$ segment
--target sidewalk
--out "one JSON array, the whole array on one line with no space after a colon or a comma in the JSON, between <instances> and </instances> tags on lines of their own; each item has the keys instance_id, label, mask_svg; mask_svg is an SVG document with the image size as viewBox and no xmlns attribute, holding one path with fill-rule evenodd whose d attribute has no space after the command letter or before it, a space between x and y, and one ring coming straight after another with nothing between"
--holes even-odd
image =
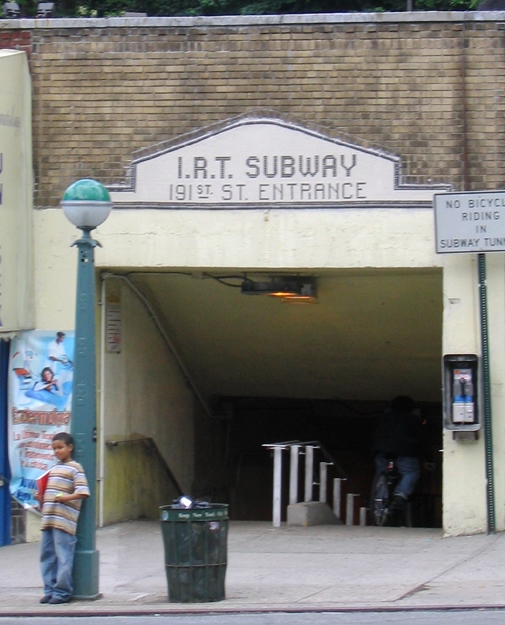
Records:
<instances>
[{"instance_id":1,"label":"sidewalk","mask_svg":"<svg viewBox=\"0 0 505 625\"><path fill-rule=\"evenodd\" d=\"M161 531L158 521L132 521L97 530L97 547L100 553L100 591L104 596L98 601L77 601L61 606L39 605L42 593L38 561L39 543L0 547L0 564L3 580L0 598L0 616L34 615L139 614L218 612L383 610L402 610L438 608L505 607L505 534L442 538L441 530L428 529L325 526L274 528L267 522L230 522L225 601L204 604L177 604L168 602Z\"/></svg>"}]
</instances>

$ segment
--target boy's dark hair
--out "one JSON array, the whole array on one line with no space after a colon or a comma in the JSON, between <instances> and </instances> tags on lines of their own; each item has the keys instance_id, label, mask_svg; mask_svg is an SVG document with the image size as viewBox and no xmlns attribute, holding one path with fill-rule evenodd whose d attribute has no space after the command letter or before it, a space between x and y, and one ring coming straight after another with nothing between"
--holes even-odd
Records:
<instances>
[{"instance_id":1,"label":"boy's dark hair","mask_svg":"<svg viewBox=\"0 0 505 625\"><path fill-rule=\"evenodd\" d=\"M74 442L73 438L69 433L65 432L60 432L56 434L55 434L52 439L53 442L58 440L63 442L67 445L74 445Z\"/></svg>"}]
</instances>

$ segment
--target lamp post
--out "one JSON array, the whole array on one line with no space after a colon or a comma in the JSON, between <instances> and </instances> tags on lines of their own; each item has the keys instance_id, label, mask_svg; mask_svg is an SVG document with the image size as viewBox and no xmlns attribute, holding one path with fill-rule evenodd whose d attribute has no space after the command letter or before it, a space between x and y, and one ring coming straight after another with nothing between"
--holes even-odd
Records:
<instances>
[{"instance_id":1,"label":"lamp post","mask_svg":"<svg viewBox=\"0 0 505 625\"><path fill-rule=\"evenodd\" d=\"M90 179L83 179L73 183L65 192L60 203L65 215L82 233L81 238L73 243L78 249L77 284L75 329L74 374L72 401L71 433L75 442L74 457L84 468L90 488L90 497L83 501L77 531L77 541L74 564L74 597L81 599L97 599L100 595L98 588L99 554L95 547L96 521L96 361L95 350L95 295L94 248L100 244L91 237L89 232L105 221L113 207L108 192L102 184Z\"/></svg>"}]
</instances>

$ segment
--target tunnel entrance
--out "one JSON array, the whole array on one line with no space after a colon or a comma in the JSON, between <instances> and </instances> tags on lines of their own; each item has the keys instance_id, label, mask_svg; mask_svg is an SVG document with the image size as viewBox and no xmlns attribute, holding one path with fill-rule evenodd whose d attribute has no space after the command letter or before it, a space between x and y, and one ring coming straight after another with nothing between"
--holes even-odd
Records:
<instances>
[{"instance_id":1,"label":"tunnel entrance","mask_svg":"<svg viewBox=\"0 0 505 625\"><path fill-rule=\"evenodd\" d=\"M272 459L263 444L294 440L320 442L341 469L342 477L367 504L374 470L370 440L375 421L395 395L411 395L423 413L430 443L427 457L435 464L435 471L424 473L418 487L416 525L441 527L441 437L442 269L375 269L301 270L295 275L310 276L317 285L317 299L309 304L293 306L264 295L244 295L239 287L244 274L266 280L271 273L230 270L144 271L127 274L129 279L149 303L170 343L170 348L184 366L184 376L198 392L201 405L194 414L208 412L209 418L194 417L194 437L180 445L193 444L194 470L193 495L230 501L232 519L272 520Z\"/></svg>"},{"instance_id":2,"label":"tunnel entrance","mask_svg":"<svg viewBox=\"0 0 505 625\"><path fill-rule=\"evenodd\" d=\"M302 400L271 398L223 398L232 408L229 437L230 477L229 492L232 518L239 520L272 520L273 453L265 448L264 444L288 441L313 442L320 445L335 465L332 475L343 477L345 491L357 495L356 506L368 505L374 472L372 445L372 435L377 419L387 406L384 402L346 402L333 400ZM427 402L417 404L426 432L426 443L423 455L423 470L412 499L412 524L418 527L441 527L442 477L441 465L442 421L440 404ZM288 505L289 456L286 452L283 467L283 500ZM283 520L285 520L285 506L283 506Z\"/></svg>"}]
</instances>

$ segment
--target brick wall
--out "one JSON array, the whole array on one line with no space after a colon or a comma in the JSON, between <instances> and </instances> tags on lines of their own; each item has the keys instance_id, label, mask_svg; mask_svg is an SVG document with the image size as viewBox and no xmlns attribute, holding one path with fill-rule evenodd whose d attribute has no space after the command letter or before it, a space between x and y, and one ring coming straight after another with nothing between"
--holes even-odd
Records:
<instances>
[{"instance_id":1,"label":"brick wall","mask_svg":"<svg viewBox=\"0 0 505 625\"><path fill-rule=\"evenodd\" d=\"M11 37L31 36L31 69L33 80L34 155L38 206L57 206L63 190L78 177L93 176L107 184L123 180L133 152L192 130L239 115L270 109L303 124L314 124L333 135L385 149L403 157L406 183L451 182L456 189L502 189L505 140L505 13L471 14L414 14L251 17L123 20L51 20L51 28L31 28L10 32Z\"/></svg>"},{"instance_id":2,"label":"brick wall","mask_svg":"<svg viewBox=\"0 0 505 625\"><path fill-rule=\"evenodd\" d=\"M0 30L0 49L10 49L23 51L27 53L29 58L31 54L31 32L26 30L19 30Z\"/></svg>"}]
</instances>

